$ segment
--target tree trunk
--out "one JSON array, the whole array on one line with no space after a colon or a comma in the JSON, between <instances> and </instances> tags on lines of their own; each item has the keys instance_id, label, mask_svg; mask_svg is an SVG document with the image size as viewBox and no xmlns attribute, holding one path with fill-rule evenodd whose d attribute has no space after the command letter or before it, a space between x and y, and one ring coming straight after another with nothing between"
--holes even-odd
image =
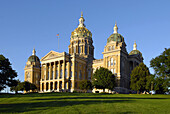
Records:
<instances>
[{"instance_id":1,"label":"tree trunk","mask_svg":"<svg viewBox=\"0 0 170 114\"><path fill-rule=\"evenodd\" d=\"M104 87L103 92L105 92L105 88Z\"/></svg>"},{"instance_id":2,"label":"tree trunk","mask_svg":"<svg viewBox=\"0 0 170 114\"><path fill-rule=\"evenodd\" d=\"M139 94L139 90L138 89L137 94Z\"/></svg>"}]
</instances>

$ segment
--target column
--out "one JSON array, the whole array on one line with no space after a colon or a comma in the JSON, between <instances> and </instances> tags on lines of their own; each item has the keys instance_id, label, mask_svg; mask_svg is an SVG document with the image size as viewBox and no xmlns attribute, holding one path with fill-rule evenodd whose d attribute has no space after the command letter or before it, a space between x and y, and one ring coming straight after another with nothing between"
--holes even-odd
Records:
<instances>
[{"instance_id":1,"label":"column","mask_svg":"<svg viewBox=\"0 0 170 114\"><path fill-rule=\"evenodd\" d=\"M45 67L46 67L45 75L46 74L45 76L45 80L47 80L48 71L47 62Z\"/></svg>"},{"instance_id":2,"label":"column","mask_svg":"<svg viewBox=\"0 0 170 114\"><path fill-rule=\"evenodd\" d=\"M53 81L53 88L51 89L55 90L55 81Z\"/></svg>"},{"instance_id":3,"label":"column","mask_svg":"<svg viewBox=\"0 0 170 114\"><path fill-rule=\"evenodd\" d=\"M61 64L59 60L58 69L58 77L60 80L60 76Z\"/></svg>"},{"instance_id":4,"label":"column","mask_svg":"<svg viewBox=\"0 0 170 114\"><path fill-rule=\"evenodd\" d=\"M63 66L62 70L63 68L63 71L62 84L62 88L64 91L65 81L65 68L66 60L64 58L63 63L62 68Z\"/></svg>"},{"instance_id":5,"label":"column","mask_svg":"<svg viewBox=\"0 0 170 114\"><path fill-rule=\"evenodd\" d=\"M42 82L40 80L40 91L42 91Z\"/></svg>"},{"instance_id":6,"label":"column","mask_svg":"<svg viewBox=\"0 0 170 114\"><path fill-rule=\"evenodd\" d=\"M49 80L51 80L51 63L49 63Z\"/></svg>"},{"instance_id":7,"label":"column","mask_svg":"<svg viewBox=\"0 0 170 114\"><path fill-rule=\"evenodd\" d=\"M60 61L58 61L58 80L60 80L60 72L61 66ZM59 82L61 81L58 81L57 85L57 89L59 92L60 83Z\"/></svg>"},{"instance_id":8,"label":"column","mask_svg":"<svg viewBox=\"0 0 170 114\"><path fill-rule=\"evenodd\" d=\"M72 88L70 89L74 89L75 87L75 55L73 56L72 65L72 74L73 72L72 81Z\"/></svg>"},{"instance_id":9,"label":"column","mask_svg":"<svg viewBox=\"0 0 170 114\"><path fill-rule=\"evenodd\" d=\"M83 45L83 52L81 53L85 54L85 45Z\"/></svg>"}]
</instances>

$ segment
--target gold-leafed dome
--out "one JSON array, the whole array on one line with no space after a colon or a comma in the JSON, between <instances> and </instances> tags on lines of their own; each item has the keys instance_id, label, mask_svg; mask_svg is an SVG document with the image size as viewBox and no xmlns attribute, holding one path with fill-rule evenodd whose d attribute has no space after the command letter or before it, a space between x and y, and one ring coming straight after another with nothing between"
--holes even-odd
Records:
<instances>
[{"instance_id":1,"label":"gold-leafed dome","mask_svg":"<svg viewBox=\"0 0 170 114\"><path fill-rule=\"evenodd\" d=\"M79 36L84 36L82 37L87 36L88 36L92 37L92 33L85 27L79 27L75 29L71 34L72 38L76 36L76 37Z\"/></svg>"},{"instance_id":2,"label":"gold-leafed dome","mask_svg":"<svg viewBox=\"0 0 170 114\"><path fill-rule=\"evenodd\" d=\"M71 33L71 38L78 37L83 37L88 36L92 37L92 33L85 27L84 23L85 19L83 17L83 13L81 13L81 16L79 20L79 24L77 28Z\"/></svg>"}]
</instances>

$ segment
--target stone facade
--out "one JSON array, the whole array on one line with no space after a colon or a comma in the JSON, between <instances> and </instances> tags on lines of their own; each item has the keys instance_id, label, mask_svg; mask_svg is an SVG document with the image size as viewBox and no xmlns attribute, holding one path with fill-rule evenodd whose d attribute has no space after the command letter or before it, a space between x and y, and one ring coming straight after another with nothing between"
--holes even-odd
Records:
<instances>
[{"instance_id":1,"label":"stone facade","mask_svg":"<svg viewBox=\"0 0 170 114\"><path fill-rule=\"evenodd\" d=\"M137 46L135 42L134 48L129 54L126 50L126 44L124 41L124 37L118 33L118 28L115 23L114 32L107 40L107 43L104 49L103 55L103 59L94 59L94 49L92 37L92 33L85 27L84 22L85 20L82 14L79 20L79 26L71 34L69 49L69 53L64 52L60 53L53 51L51 51L46 55L40 59L35 55L35 50L33 50L33 55L29 57L28 61L25 67L25 80L30 82L36 84L40 92L49 92L54 91L59 92L63 91L65 92L82 91L79 87L81 80L91 80L92 75L95 70L100 67L104 67L109 69L116 76L116 80L117 84L115 90L116 91L122 93L128 93L130 88L130 74L132 69L137 66L141 62L143 62L143 57L139 50L137 50ZM94 88L92 92L101 91L101 90ZM41 60L41 65L39 64Z\"/></svg>"}]
</instances>

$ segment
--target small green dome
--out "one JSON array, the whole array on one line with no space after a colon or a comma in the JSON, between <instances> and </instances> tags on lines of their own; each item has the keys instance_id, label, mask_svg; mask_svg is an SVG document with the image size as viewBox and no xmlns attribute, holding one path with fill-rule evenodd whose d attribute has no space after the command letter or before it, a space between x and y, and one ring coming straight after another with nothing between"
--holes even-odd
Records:
<instances>
[{"instance_id":1,"label":"small green dome","mask_svg":"<svg viewBox=\"0 0 170 114\"><path fill-rule=\"evenodd\" d=\"M124 42L124 38L121 34L117 33L114 33L111 35L110 36L107 40L107 44L108 43L112 41L119 42Z\"/></svg>"},{"instance_id":2,"label":"small green dome","mask_svg":"<svg viewBox=\"0 0 170 114\"><path fill-rule=\"evenodd\" d=\"M28 61L33 62L40 62L39 58L35 55L33 55L29 57L28 60Z\"/></svg>"},{"instance_id":3,"label":"small green dome","mask_svg":"<svg viewBox=\"0 0 170 114\"><path fill-rule=\"evenodd\" d=\"M131 55L140 55L141 58L143 58L142 55L142 53L138 50L133 50L128 54Z\"/></svg>"}]
</instances>

